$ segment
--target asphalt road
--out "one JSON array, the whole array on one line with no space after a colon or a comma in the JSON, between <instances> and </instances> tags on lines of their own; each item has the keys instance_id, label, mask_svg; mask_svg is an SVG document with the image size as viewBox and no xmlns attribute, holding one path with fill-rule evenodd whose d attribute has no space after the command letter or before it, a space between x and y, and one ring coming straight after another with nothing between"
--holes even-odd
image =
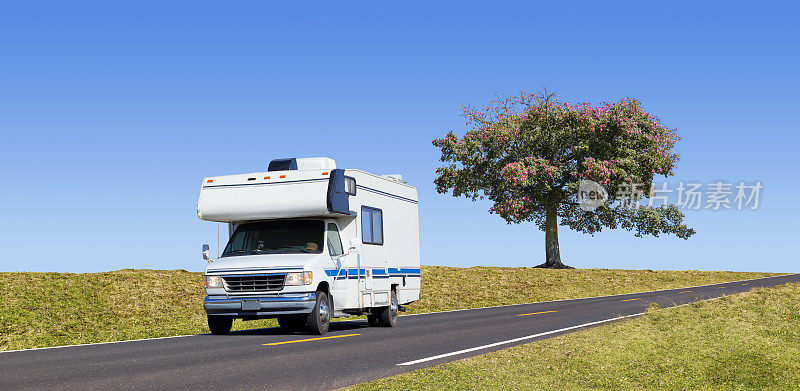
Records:
<instances>
[{"instance_id":1,"label":"asphalt road","mask_svg":"<svg viewBox=\"0 0 800 391\"><path fill-rule=\"evenodd\" d=\"M765 287L800 281L800 273L768 278L704 286L622 295L402 316L395 328L368 327L366 320L334 322L325 338L301 333L292 334L278 328L251 330L224 336L202 335L0 353L0 389L251 389L260 388L283 389L332 389L508 347L641 313L652 302L668 307L749 290L754 287Z\"/></svg>"}]
</instances>

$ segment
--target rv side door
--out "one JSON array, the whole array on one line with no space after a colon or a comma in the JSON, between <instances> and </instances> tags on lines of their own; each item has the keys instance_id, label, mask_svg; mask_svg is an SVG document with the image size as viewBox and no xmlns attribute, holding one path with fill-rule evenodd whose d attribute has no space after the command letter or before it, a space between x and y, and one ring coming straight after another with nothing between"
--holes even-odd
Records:
<instances>
[{"instance_id":1,"label":"rv side door","mask_svg":"<svg viewBox=\"0 0 800 391\"><path fill-rule=\"evenodd\" d=\"M345 308L354 299L349 296L346 287L348 283L347 277L348 269L353 262L347 259L351 257L344 250L344 245L337 224L329 221L326 226L327 245L332 264L336 274L332 276L333 278L331 289L334 303L334 308Z\"/></svg>"}]
</instances>

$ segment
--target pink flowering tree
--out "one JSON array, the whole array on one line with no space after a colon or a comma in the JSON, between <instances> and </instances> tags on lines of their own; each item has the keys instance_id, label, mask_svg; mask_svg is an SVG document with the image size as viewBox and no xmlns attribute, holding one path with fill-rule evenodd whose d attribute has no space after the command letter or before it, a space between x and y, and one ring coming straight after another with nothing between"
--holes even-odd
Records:
<instances>
[{"instance_id":1,"label":"pink flowering tree","mask_svg":"<svg viewBox=\"0 0 800 391\"><path fill-rule=\"evenodd\" d=\"M588 103L572 104L558 101L553 93L545 91L541 94L524 94L492 101L484 108L464 107L463 112L469 129L461 139L451 131L443 138L434 140L433 145L440 149L443 166L437 169L438 176L434 182L439 193L466 197L474 200L487 198L493 202L490 213L499 215L509 223L534 222L545 234L545 262L537 267L568 268L561 261L558 240L558 225L565 226L582 233L593 234L605 228L623 228L634 232L635 236L670 234L686 239L695 233L683 223L683 214L673 205L652 206L640 205L635 198L639 194L650 195L655 175L671 176L679 157L671 151L678 138L674 130L663 125L657 117L644 111L637 99L628 99L593 106ZM607 191L607 203L593 210L580 209L577 196L579 185L584 178L601 184Z\"/></svg>"}]
</instances>

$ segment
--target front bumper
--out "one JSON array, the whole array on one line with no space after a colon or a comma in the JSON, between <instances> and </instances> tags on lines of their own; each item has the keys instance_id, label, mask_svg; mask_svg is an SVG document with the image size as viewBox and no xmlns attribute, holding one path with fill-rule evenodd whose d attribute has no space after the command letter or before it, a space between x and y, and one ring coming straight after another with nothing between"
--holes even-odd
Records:
<instances>
[{"instance_id":1,"label":"front bumper","mask_svg":"<svg viewBox=\"0 0 800 391\"><path fill-rule=\"evenodd\" d=\"M205 296L203 303L204 309L210 315L239 316L277 316L282 315L305 314L312 312L316 302L316 293L294 293L292 294L282 294L266 296L251 297L245 296Z\"/></svg>"}]
</instances>

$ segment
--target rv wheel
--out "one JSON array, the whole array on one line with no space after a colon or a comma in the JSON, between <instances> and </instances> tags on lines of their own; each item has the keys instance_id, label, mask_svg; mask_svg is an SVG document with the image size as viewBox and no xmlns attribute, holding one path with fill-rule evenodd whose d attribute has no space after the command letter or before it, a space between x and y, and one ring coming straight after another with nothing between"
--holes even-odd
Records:
<instances>
[{"instance_id":1,"label":"rv wheel","mask_svg":"<svg viewBox=\"0 0 800 391\"><path fill-rule=\"evenodd\" d=\"M207 315L209 328L212 334L217 335L224 335L229 333L232 327L233 318L224 316L217 316Z\"/></svg>"},{"instance_id":2,"label":"rv wheel","mask_svg":"<svg viewBox=\"0 0 800 391\"><path fill-rule=\"evenodd\" d=\"M387 327L392 327L396 325L398 315L399 307L396 291L392 290L391 295L391 299L390 306L383 308L381 312L378 315L378 320L380 325Z\"/></svg>"},{"instance_id":3,"label":"rv wheel","mask_svg":"<svg viewBox=\"0 0 800 391\"><path fill-rule=\"evenodd\" d=\"M326 293L318 290L316 293L317 300L313 311L307 316L306 325L311 332L316 334L323 335L327 333L331 317L331 307Z\"/></svg>"}]
</instances>

